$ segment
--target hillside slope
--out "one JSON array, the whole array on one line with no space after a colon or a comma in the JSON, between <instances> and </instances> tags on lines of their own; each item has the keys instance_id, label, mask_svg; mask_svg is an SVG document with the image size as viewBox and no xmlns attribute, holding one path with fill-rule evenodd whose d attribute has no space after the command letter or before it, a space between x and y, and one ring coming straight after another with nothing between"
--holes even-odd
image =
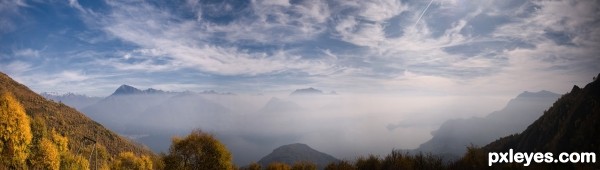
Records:
<instances>
[{"instance_id":1,"label":"hillside slope","mask_svg":"<svg viewBox=\"0 0 600 170\"><path fill-rule=\"evenodd\" d=\"M432 132L433 137L428 141L420 145L416 150L418 152L431 153L441 155L447 160L452 160L458 158L466 152L465 147L471 144L481 146L489 143L501 137L516 133L521 132L529 125L542 115L542 114L560 95L547 91L542 91L538 92L523 92L515 98L509 101L507 105L501 110L493 112L484 117L474 117L467 119L459 119L449 120L443 123L438 130Z\"/></svg>"},{"instance_id":2,"label":"hillside slope","mask_svg":"<svg viewBox=\"0 0 600 170\"><path fill-rule=\"evenodd\" d=\"M48 130L54 129L55 130L68 138L68 145L71 151L79 150L83 153L90 145L84 145L84 138L89 138L97 141L97 143L104 146L109 154L113 156L118 155L120 152L129 151L139 154L148 155L156 155L148 149L138 144L132 142L107 129L102 125L92 120L76 110L66 105L48 100L32 91L27 87L15 81L5 74L0 72L0 93L4 92L8 92L12 93L25 109L29 117L41 120L43 120Z\"/></svg>"},{"instance_id":3,"label":"hillside slope","mask_svg":"<svg viewBox=\"0 0 600 170\"><path fill-rule=\"evenodd\" d=\"M552 152L556 153L563 152L591 152L600 153L600 114L600 81L596 80L586 85L583 89L575 85L570 92L564 95L558 100L538 119L525 130L522 133L505 137L495 141L482 148L487 151L492 151L505 152L512 148L516 151L523 152ZM588 166L583 164L578 164L575 166ZM595 168L600 167L596 163Z\"/></svg>"}]
</instances>

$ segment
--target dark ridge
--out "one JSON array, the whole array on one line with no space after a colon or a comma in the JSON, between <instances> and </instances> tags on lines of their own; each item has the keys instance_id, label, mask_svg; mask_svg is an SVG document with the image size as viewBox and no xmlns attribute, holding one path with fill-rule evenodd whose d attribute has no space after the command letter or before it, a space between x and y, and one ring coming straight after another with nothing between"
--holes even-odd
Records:
<instances>
[{"instance_id":1,"label":"dark ridge","mask_svg":"<svg viewBox=\"0 0 600 170\"><path fill-rule=\"evenodd\" d=\"M505 152L512 148L517 152L552 152L557 155L561 152L591 152L600 153L600 130L600 94L600 83L597 79L588 84L582 89L575 85L571 91L560 98L538 119L520 134L510 135L499 139L483 147L484 151L495 152ZM571 169L580 167L599 169L600 165L596 164L562 164L561 166ZM542 163L537 166L544 166Z\"/></svg>"},{"instance_id":2,"label":"dark ridge","mask_svg":"<svg viewBox=\"0 0 600 170\"><path fill-rule=\"evenodd\" d=\"M290 144L281 146L273 150L273 152L262 158L258 162L261 166L265 167L269 164L275 162L280 162L285 163L291 165L297 162L304 161L315 163L319 169L324 168L327 164L331 162L336 162L340 160L332 156L318 151L312 148L305 144L299 143L294 144Z\"/></svg>"}]
</instances>

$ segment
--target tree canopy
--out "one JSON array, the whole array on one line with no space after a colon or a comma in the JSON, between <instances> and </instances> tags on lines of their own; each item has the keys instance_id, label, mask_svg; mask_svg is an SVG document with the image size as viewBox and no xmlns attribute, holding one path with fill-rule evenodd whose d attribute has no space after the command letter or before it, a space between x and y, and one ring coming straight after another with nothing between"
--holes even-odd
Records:
<instances>
[{"instance_id":1,"label":"tree canopy","mask_svg":"<svg viewBox=\"0 0 600 170\"><path fill-rule=\"evenodd\" d=\"M207 170L216 169L222 170L223 169L233 169L232 156L225 146L210 134L202 132L203 131L197 129L184 138L179 138L177 137L173 138L171 148L170 146L169 153L164 158L166 169L203 169Z\"/></svg>"}]
</instances>

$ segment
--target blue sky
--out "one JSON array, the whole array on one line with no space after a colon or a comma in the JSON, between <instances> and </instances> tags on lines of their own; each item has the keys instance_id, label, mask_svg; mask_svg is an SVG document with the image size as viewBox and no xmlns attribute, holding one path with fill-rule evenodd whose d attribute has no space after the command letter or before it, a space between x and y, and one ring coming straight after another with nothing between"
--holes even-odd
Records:
<instances>
[{"instance_id":1,"label":"blue sky","mask_svg":"<svg viewBox=\"0 0 600 170\"><path fill-rule=\"evenodd\" d=\"M180 91L186 90L199 91L212 89L237 93L259 93L309 87L342 93L412 93L442 95L515 95L526 90L535 91L544 89L565 94L574 84L584 85L600 72L600 11L598 1L580 0L534 1L508 0L415 0L397 1L389 0L367 1L332 0L328 1L293 0L211 1L136 1L18 0L14 1L0 0L0 70L38 92L74 92L97 96L107 96L122 83L138 87Z\"/></svg>"}]
</instances>

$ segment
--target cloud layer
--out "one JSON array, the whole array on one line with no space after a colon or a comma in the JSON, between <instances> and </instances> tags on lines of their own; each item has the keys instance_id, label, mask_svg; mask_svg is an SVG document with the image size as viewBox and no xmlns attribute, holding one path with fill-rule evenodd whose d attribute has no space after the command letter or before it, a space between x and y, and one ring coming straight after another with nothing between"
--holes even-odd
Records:
<instances>
[{"instance_id":1,"label":"cloud layer","mask_svg":"<svg viewBox=\"0 0 600 170\"><path fill-rule=\"evenodd\" d=\"M427 93L458 94L477 89L474 93L487 92L494 94L516 93L526 90L546 89L561 92L567 91L570 85L583 83L599 70L598 46L600 41L598 2L578 0L540 1L470 1L466 0L408 1L383 0L377 1L318 1L304 0L296 1L278 0L222 1L214 2L190 0L173 2L153 1L113 1L81 2L73 0L67 2L19 1L11 2L3 1L0 9L2 33L0 52L2 70L40 91L55 89L89 89L83 92L95 95L108 95L109 86L131 82L143 86L163 86L159 84L200 84L204 86L243 92L267 90L281 90L304 86L318 86L352 92L423 91ZM76 86L96 85L100 88L62 87L68 84Z\"/></svg>"}]
</instances>

